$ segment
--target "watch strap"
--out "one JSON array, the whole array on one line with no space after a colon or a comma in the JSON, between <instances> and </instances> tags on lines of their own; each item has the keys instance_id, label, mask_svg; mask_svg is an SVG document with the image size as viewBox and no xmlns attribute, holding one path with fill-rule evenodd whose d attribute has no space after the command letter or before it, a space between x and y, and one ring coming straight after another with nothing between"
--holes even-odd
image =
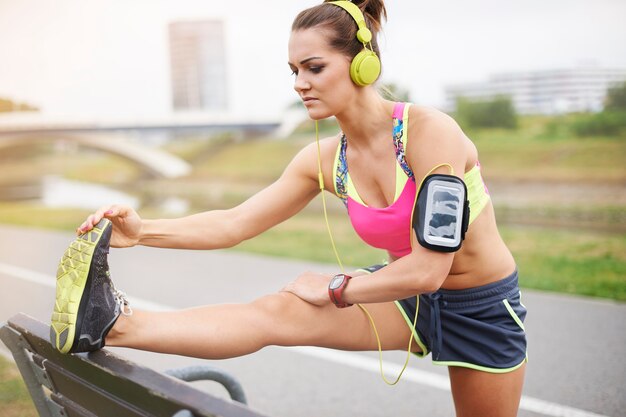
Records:
<instances>
[{"instance_id":1,"label":"watch strap","mask_svg":"<svg viewBox=\"0 0 626 417\"><path fill-rule=\"evenodd\" d=\"M335 306L339 308L343 308L348 307L354 305L348 303L343 300L343 293L349 281L352 277L348 275L343 274L339 274L334 277L340 276L339 275L343 276L344 280L338 288L331 289L329 285L328 293L329 291L329 297L331 301Z\"/></svg>"}]
</instances>

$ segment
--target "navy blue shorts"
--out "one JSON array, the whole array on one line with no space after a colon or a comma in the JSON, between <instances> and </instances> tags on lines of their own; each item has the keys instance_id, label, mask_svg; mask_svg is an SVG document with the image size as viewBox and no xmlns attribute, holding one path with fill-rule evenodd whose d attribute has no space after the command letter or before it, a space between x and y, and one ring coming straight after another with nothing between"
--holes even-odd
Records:
<instances>
[{"instance_id":1,"label":"navy blue shorts","mask_svg":"<svg viewBox=\"0 0 626 417\"><path fill-rule=\"evenodd\" d=\"M416 306L418 304L418 318L416 327L413 331L416 340L423 352L415 354L422 357L431 352L433 363L448 366L461 366L494 373L503 373L512 371L520 367L527 360L526 347L526 337L523 323L526 315L526 308L521 302L521 294L518 284L518 275L516 271L509 276L499 281L478 287L461 290L449 290L441 289L433 293L420 295L417 304L417 296L395 302L409 326L413 328ZM382 264L363 269L370 273L382 267Z\"/></svg>"}]
</instances>

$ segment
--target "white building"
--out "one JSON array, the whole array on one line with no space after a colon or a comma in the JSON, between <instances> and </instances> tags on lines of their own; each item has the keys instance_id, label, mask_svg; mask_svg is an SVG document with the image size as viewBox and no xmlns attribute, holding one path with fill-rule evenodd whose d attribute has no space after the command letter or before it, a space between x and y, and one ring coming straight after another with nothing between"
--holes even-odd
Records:
<instances>
[{"instance_id":1,"label":"white building","mask_svg":"<svg viewBox=\"0 0 626 417\"><path fill-rule=\"evenodd\" d=\"M228 105L227 74L224 35L224 23L220 20L204 20L202 21L190 21L174 22L169 25L169 43L172 97L172 106L175 111L216 110L226 110Z\"/></svg>"},{"instance_id":2,"label":"white building","mask_svg":"<svg viewBox=\"0 0 626 417\"><path fill-rule=\"evenodd\" d=\"M603 109L608 88L626 80L626 69L614 69L594 67L580 67L576 68L527 72L504 73L492 75L486 82L451 85L445 87L446 109L452 111L456 108L456 97L462 97L472 100L488 99L498 96L510 96L517 112L524 114L558 114L576 112L597 112Z\"/></svg>"}]
</instances>

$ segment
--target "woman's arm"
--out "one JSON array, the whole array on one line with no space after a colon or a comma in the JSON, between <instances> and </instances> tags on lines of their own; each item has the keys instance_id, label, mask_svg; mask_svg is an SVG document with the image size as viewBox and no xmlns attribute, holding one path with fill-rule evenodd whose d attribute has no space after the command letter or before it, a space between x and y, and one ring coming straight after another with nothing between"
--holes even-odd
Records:
<instances>
[{"instance_id":1,"label":"woman's arm","mask_svg":"<svg viewBox=\"0 0 626 417\"><path fill-rule=\"evenodd\" d=\"M433 292L439 289L448 276L454 257L454 253L446 253L428 249L420 245L413 230L411 230L411 242L412 252L374 273L369 277L357 277L352 280L344 293L345 301L362 303L387 301L405 298L417 294ZM406 152L407 161L412 169L417 187L433 168L441 164L449 164L454 168L454 175L463 180L468 153L466 138L459 126L453 119L443 113L432 110L424 112L415 112L410 115L409 136ZM430 173L451 174L450 169L445 165Z\"/></svg>"},{"instance_id":2,"label":"woman's arm","mask_svg":"<svg viewBox=\"0 0 626 417\"><path fill-rule=\"evenodd\" d=\"M369 275L353 277L343 293L343 300L351 304L385 302L404 298L418 294L432 292L440 288L448 275L454 259L454 253L439 252L422 247L418 242L415 233L411 229L411 238L412 252ZM409 138L406 157L414 173L417 186L433 167L441 164L449 164L453 167L455 176L463 178L467 157L466 138L454 120L442 113L434 111L412 117L409 129ZM330 276L311 273L304 273L294 282L287 285L284 290L295 294L308 301L318 305L330 303L327 288ZM433 172L444 174L450 174L448 167L440 167Z\"/></svg>"},{"instance_id":3,"label":"woman's arm","mask_svg":"<svg viewBox=\"0 0 626 417\"><path fill-rule=\"evenodd\" d=\"M231 247L245 240L255 236L296 214L312 200L319 191L319 185L317 177L317 151L314 143L299 152L288 165L279 179L238 206L227 210L214 210L175 219L144 220L131 208L123 206L111 206L103 207L87 218L78 231L83 232L90 229L104 217L109 218L114 225L111 247L126 247L139 244L147 246L183 249L214 249ZM332 151L330 141L325 141L324 148L330 151L323 153L330 155Z\"/></svg>"},{"instance_id":4,"label":"woman's arm","mask_svg":"<svg viewBox=\"0 0 626 417\"><path fill-rule=\"evenodd\" d=\"M420 245L413 230L411 230L411 242L412 252L376 272L370 277L354 278L344 294L348 303L353 298L361 302L374 302L395 300L422 293L432 292L439 289L448 276L454 257L454 253L446 253L428 249ZM412 169L417 187L429 173L451 174L449 167L444 166L429 172L439 164L451 164L456 176L463 179L468 156L466 138L459 126L452 118L443 113L433 110L415 111L410 114L409 135L406 152L407 161Z\"/></svg>"},{"instance_id":5,"label":"woman's arm","mask_svg":"<svg viewBox=\"0 0 626 417\"><path fill-rule=\"evenodd\" d=\"M142 230L139 240L139 245L187 249L212 249L232 247L269 229L296 214L309 203L319 191L315 159L316 155L312 151L312 147L308 146L296 155L284 171L280 178L270 185L236 207L226 210L213 210L177 219L167 220L147 220L143 222Z\"/></svg>"}]
</instances>

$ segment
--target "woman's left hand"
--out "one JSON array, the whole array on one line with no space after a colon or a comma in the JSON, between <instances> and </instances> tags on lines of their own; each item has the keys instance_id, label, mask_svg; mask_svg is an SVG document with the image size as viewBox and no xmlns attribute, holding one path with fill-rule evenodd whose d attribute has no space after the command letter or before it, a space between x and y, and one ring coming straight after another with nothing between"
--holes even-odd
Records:
<instances>
[{"instance_id":1,"label":"woman's left hand","mask_svg":"<svg viewBox=\"0 0 626 417\"><path fill-rule=\"evenodd\" d=\"M303 300L318 306L323 306L331 302L328 293L328 285L333 275L314 273L316 272L305 272L299 276L296 280L287 284L281 291L286 292L290 292Z\"/></svg>"}]
</instances>

